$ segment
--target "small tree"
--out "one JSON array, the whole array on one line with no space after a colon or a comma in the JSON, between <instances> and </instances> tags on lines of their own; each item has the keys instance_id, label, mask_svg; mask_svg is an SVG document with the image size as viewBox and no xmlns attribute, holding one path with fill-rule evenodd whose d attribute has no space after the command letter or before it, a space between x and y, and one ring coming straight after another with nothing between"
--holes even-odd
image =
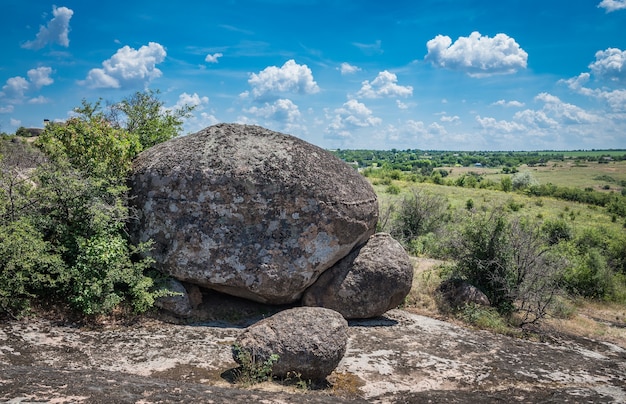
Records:
<instances>
[{"instance_id":1,"label":"small tree","mask_svg":"<svg viewBox=\"0 0 626 404\"><path fill-rule=\"evenodd\" d=\"M520 172L513 175L512 180L512 188L515 190L521 190L529 188L538 185L538 182L530 172L524 171L525 172Z\"/></svg>"},{"instance_id":2,"label":"small tree","mask_svg":"<svg viewBox=\"0 0 626 404\"><path fill-rule=\"evenodd\" d=\"M188 105L173 109L168 109L164 107L164 102L159 99L160 91L147 90L142 92L137 92L131 96L126 98L112 106L113 119L120 126L126 129L130 133L136 135L143 149L145 149L178 136L182 129L183 119L189 116L195 107Z\"/></svg>"},{"instance_id":3,"label":"small tree","mask_svg":"<svg viewBox=\"0 0 626 404\"><path fill-rule=\"evenodd\" d=\"M516 218L511 220L505 216L502 209L495 209L490 213L472 216L453 240L450 255L456 262L453 274L467 281L477 287L485 293L494 307L501 313L506 315L516 312L521 314L521 324L532 323L544 318L552 301L559 291L559 281L564 264L550 249L538 224L520 220Z\"/></svg>"},{"instance_id":4,"label":"small tree","mask_svg":"<svg viewBox=\"0 0 626 404\"><path fill-rule=\"evenodd\" d=\"M501 179L501 185L500 183L501 189L501 190L505 192L509 192L513 189L512 180L510 176L503 176Z\"/></svg>"},{"instance_id":5,"label":"small tree","mask_svg":"<svg viewBox=\"0 0 626 404\"><path fill-rule=\"evenodd\" d=\"M388 230L393 236L407 243L416 238L435 231L442 226L445 219L447 205L444 198L436 195L429 194L417 187L413 187L407 195L400 202L398 207L391 208L394 215Z\"/></svg>"}]
</instances>

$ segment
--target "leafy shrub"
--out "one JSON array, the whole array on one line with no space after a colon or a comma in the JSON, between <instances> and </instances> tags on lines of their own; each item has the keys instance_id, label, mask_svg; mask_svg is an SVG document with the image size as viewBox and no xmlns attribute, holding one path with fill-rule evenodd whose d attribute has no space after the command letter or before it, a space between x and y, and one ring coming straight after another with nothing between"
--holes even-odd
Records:
<instances>
[{"instance_id":1,"label":"leafy shrub","mask_svg":"<svg viewBox=\"0 0 626 404\"><path fill-rule=\"evenodd\" d=\"M38 295L51 296L58 290L62 290L67 281L67 274L65 265L59 254L55 252L53 246L43 239L43 235L30 223L24 218L11 223L7 226L0 226L0 311L18 317L27 312L30 307L30 299Z\"/></svg>"},{"instance_id":2,"label":"leafy shrub","mask_svg":"<svg viewBox=\"0 0 626 404\"><path fill-rule=\"evenodd\" d=\"M175 136L181 124L180 115L162 112L153 92L146 92L124 103L124 108L117 110L125 114L127 125L133 125L132 131L101 111L99 102L94 105L85 102L74 111L79 115L61 124L49 124L35 143L45 154L44 159L28 148L16 149L11 158L0 160L0 311L19 316L28 309L31 299L54 297L69 303L81 313L89 315L110 312L122 302L128 303L138 313L153 307L154 299L168 292L155 290L153 278L145 274L152 261L144 257L151 243L132 245L126 232L126 225L130 218L126 182L133 158L144 147ZM158 129L157 133L145 133L149 129Z\"/></svg>"},{"instance_id":3,"label":"leafy shrub","mask_svg":"<svg viewBox=\"0 0 626 404\"><path fill-rule=\"evenodd\" d=\"M457 260L453 275L467 281L485 293L494 307L502 314L507 315L515 312L521 314L521 324L532 323L544 318L552 301L559 292L559 281L564 263L549 248L537 223L507 218L501 209L494 209L491 213L471 215L453 241L450 250L450 258Z\"/></svg>"},{"instance_id":4,"label":"leafy shrub","mask_svg":"<svg viewBox=\"0 0 626 404\"><path fill-rule=\"evenodd\" d=\"M612 288L612 279L613 275L608 266L605 258L597 249L593 248L588 250L585 254L581 256L575 261L573 266L565 273L564 278L567 287L570 292L581 296L593 298L604 298L609 295Z\"/></svg>"},{"instance_id":5,"label":"leafy shrub","mask_svg":"<svg viewBox=\"0 0 626 404\"><path fill-rule=\"evenodd\" d=\"M389 194L396 195L400 193L400 191L401 191L399 186L394 184L389 184L391 185L388 185L385 191L385 192Z\"/></svg>"},{"instance_id":6,"label":"leafy shrub","mask_svg":"<svg viewBox=\"0 0 626 404\"><path fill-rule=\"evenodd\" d=\"M398 239L406 243L420 236L437 231L442 225L445 220L446 212L446 202L444 198L424 192L419 188L415 187L410 189L410 192L402 199L397 207L393 209L394 215L391 221L389 232Z\"/></svg>"},{"instance_id":7,"label":"leafy shrub","mask_svg":"<svg viewBox=\"0 0 626 404\"><path fill-rule=\"evenodd\" d=\"M562 241L568 241L572 239L573 235L573 231L570 225L566 221L557 219L555 220L546 220L542 226L542 230L546 233L549 244L553 245L558 243Z\"/></svg>"},{"instance_id":8,"label":"leafy shrub","mask_svg":"<svg viewBox=\"0 0 626 404\"><path fill-rule=\"evenodd\" d=\"M525 171L523 172L519 172L513 175L512 180L511 178L512 184L512 188L515 190L521 190L529 188L538 184L538 182L530 172Z\"/></svg>"},{"instance_id":9,"label":"leafy shrub","mask_svg":"<svg viewBox=\"0 0 626 404\"><path fill-rule=\"evenodd\" d=\"M467 323L482 329L488 329L500 333L506 333L508 327L506 323L499 313L495 309L474 304L466 304L460 311L457 316Z\"/></svg>"}]
</instances>

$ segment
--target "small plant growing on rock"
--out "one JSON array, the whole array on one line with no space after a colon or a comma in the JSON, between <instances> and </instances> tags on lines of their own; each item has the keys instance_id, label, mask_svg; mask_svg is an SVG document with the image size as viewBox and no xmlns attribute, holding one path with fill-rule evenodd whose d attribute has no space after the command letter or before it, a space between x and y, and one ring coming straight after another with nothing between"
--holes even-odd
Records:
<instances>
[{"instance_id":1,"label":"small plant growing on rock","mask_svg":"<svg viewBox=\"0 0 626 404\"><path fill-rule=\"evenodd\" d=\"M312 381L309 379L303 379L301 373L294 371L287 373L286 377L283 382L287 384L294 385L297 389L301 390L306 391L310 389L312 385Z\"/></svg>"},{"instance_id":2,"label":"small plant growing on rock","mask_svg":"<svg viewBox=\"0 0 626 404\"><path fill-rule=\"evenodd\" d=\"M263 382L271 379L273 375L272 372L274 364L279 360L279 355L275 354L270 355L265 361L259 362L257 356L252 352L238 345L234 345L232 348L234 356L240 365L235 372L235 382L245 386L249 386Z\"/></svg>"}]
</instances>

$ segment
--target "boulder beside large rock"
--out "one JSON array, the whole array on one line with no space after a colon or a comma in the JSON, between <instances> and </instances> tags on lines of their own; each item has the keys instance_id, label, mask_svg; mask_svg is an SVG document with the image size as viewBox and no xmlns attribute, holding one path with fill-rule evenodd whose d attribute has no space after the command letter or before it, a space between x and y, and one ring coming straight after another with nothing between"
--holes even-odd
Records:
<instances>
[{"instance_id":1,"label":"boulder beside large rock","mask_svg":"<svg viewBox=\"0 0 626 404\"><path fill-rule=\"evenodd\" d=\"M413 267L408 255L400 243L386 233L378 233L369 238L366 244L356 249L331 268L322 274L319 278L304 294L302 300L303 305L329 308L337 311L348 319L377 317L401 304L410 291L413 279Z\"/></svg>"},{"instance_id":2,"label":"boulder beside large rock","mask_svg":"<svg viewBox=\"0 0 626 404\"><path fill-rule=\"evenodd\" d=\"M378 217L377 197L369 183L351 167L327 151L299 139L256 126L232 124L221 124L209 127L197 133L167 141L144 151L136 158L130 180L131 202L139 213L139 219L130 230L137 241L154 240L153 257L159 270L182 281L264 303L281 304L296 302L305 290L326 270L374 233Z\"/></svg>"},{"instance_id":3,"label":"boulder beside large rock","mask_svg":"<svg viewBox=\"0 0 626 404\"><path fill-rule=\"evenodd\" d=\"M339 313L329 309L313 307L299 307L280 312L245 329L236 340L233 350L233 359L241 365L240 350L244 350L253 358L255 363L264 363L273 355L278 355L278 359L274 364L272 370L273 375L280 377L286 377L290 374L298 374L302 380L320 380L328 376L337 366L345 354L348 338L348 323Z\"/></svg>"}]
</instances>

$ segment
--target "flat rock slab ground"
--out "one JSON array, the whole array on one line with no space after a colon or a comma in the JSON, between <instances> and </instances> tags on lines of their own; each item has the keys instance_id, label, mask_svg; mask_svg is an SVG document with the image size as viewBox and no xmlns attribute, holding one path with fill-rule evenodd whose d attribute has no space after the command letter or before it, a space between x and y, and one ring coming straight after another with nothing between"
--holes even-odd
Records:
<instances>
[{"instance_id":1,"label":"flat rock slab ground","mask_svg":"<svg viewBox=\"0 0 626 404\"><path fill-rule=\"evenodd\" d=\"M214 322L195 325L175 325L154 320L144 321L132 326L113 326L94 329L58 325L48 320L11 321L0 324L0 401L13 403L32 402L142 402L262 402L266 403L325 402L534 402L626 402L626 350L613 344L585 339L552 339L548 342L537 342L478 331L400 310L392 310L382 318L350 322L348 351L329 381L338 380L334 386L301 392L292 387L266 383L255 389L241 389L231 384L225 375L236 366L231 357L230 347L243 326Z\"/></svg>"}]
</instances>

